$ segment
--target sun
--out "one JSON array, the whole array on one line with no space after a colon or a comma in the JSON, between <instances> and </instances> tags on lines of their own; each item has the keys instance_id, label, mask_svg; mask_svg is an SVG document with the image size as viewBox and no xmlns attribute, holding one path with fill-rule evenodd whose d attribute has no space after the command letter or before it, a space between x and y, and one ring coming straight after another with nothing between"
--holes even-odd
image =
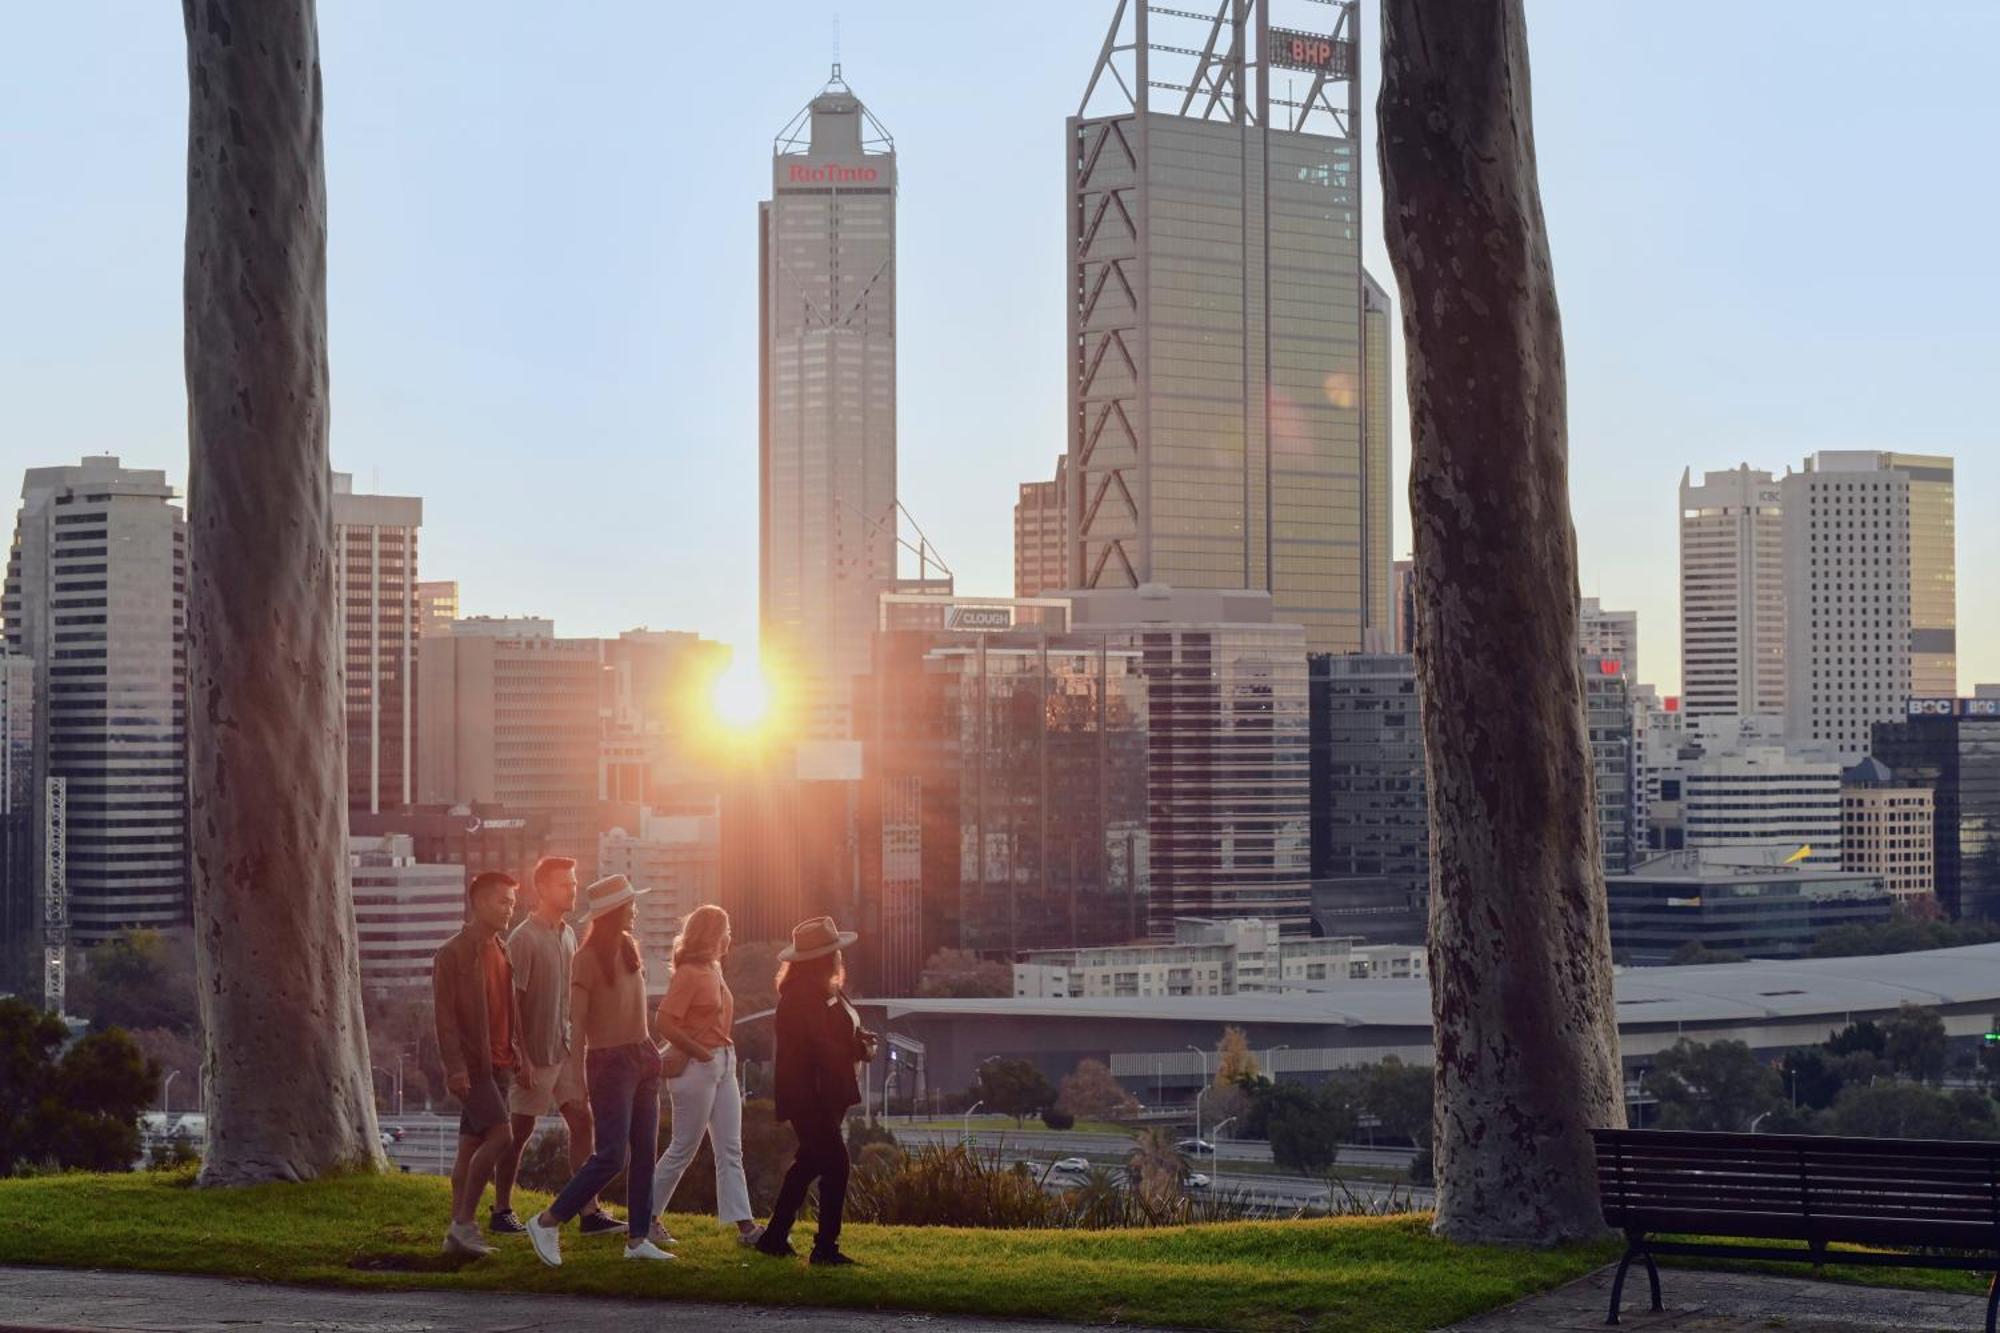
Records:
<instances>
[{"instance_id":1,"label":"sun","mask_svg":"<svg viewBox=\"0 0 2000 1333\"><path fill-rule=\"evenodd\" d=\"M717 676L710 687L709 700L712 715L723 727L736 732L753 731L763 726L771 714L772 688L768 678L754 661L737 660Z\"/></svg>"}]
</instances>

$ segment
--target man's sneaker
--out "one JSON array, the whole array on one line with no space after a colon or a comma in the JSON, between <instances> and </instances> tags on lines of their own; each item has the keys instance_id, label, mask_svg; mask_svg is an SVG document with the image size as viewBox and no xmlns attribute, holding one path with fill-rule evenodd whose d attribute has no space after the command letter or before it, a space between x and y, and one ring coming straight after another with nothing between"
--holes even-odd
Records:
<instances>
[{"instance_id":1,"label":"man's sneaker","mask_svg":"<svg viewBox=\"0 0 2000 1333\"><path fill-rule=\"evenodd\" d=\"M752 1247L759 1253L774 1258L795 1258L798 1252L785 1240L774 1240L768 1233L759 1237Z\"/></svg>"},{"instance_id":2,"label":"man's sneaker","mask_svg":"<svg viewBox=\"0 0 2000 1333\"><path fill-rule=\"evenodd\" d=\"M525 1228L530 1241L539 1259L545 1264L552 1267L560 1266L562 1262L558 1228L544 1225L540 1220L540 1213L526 1221Z\"/></svg>"},{"instance_id":3,"label":"man's sneaker","mask_svg":"<svg viewBox=\"0 0 2000 1333\"><path fill-rule=\"evenodd\" d=\"M624 1251L624 1258L631 1260L669 1261L677 1259L675 1255L655 1245L649 1240L642 1240L636 1244L627 1244Z\"/></svg>"},{"instance_id":4,"label":"man's sneaker","mask_svg":"<svg viewBox=\"0 0 2000 1333\"><path fill-rule=\"evenodd\" d=\"M812 1266L860 1266L858 1261L837 1250L820 1251L816 1249L811 1254L809 1262Z\"/></svg>"},{"instance_id":5,"label":"man's sneaker","mask_svg":"<svg viewBox=\"0 0 2000 1333\"><path fill-rule=\"evenodd\" d=\"M766 1229L762 1226L756 1226L746 1230L739 1230L736 1238L738 1244L747 1247L755 1247L763 1237Z\"/></svg>"},{"instance_id":6,"label":"man's sneaker","mask_svg":"<svg viewBox=\"0 0 2000 1333\"><path fill-rule=\"evenodd\" d=\"M494 1253L493 1248L485 1243L475 1224L464 1224L452 1223L448 1229L443 1245L443 1253L461 1257L482 1258Z\"/></svg>"},{"instance_id":7,"label":"man's sneaker","mask_svg":"<svg viewBox=\"0 0 2000 1333\"><path fill-rule=\"evenodd\" d=\"M678 1243L676 1239L666 1227L662 1221L656 1218L651 1224L649 1228L648 1240L653 1244L663 1249L670 1249Z\"/></svg>"},{"instance_id":8,"label":"man's sneaker","mask_svg":"<svg viewBox=\"0 0 2000 1333\"><path fill-rule=\"evenodd\" d=\"M578 1223L580 1234L587 1236L626 1231L625 1223L616 1219L605 1210L599 1209L581 1216Z\"/></svg>"},{"instance_id":9,"label":"man's sneaker","mask_svg":"<svg viewBox=\"0 0 2000 1333\"><path fill-rule=\"evenodd\" d=\"M496 1209L491 1211L487 1230L496 1234L525 1234L525 1227L513 1209L503 1210Z\"/></svg>"}]
</instances>

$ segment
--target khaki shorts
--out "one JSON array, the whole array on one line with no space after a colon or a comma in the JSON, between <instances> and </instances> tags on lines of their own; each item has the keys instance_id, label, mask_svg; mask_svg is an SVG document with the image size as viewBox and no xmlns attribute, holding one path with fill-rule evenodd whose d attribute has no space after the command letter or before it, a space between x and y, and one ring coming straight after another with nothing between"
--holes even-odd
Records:
<instances>
[{"instance_id":1,"label":"khaki shorts","mask_svg":"<svg viewBox=\"0 0 2000 1333\"><path fill-rule=\"evenodd\" d=\"M508 1101L510 1114L540 1116L557 1112L565 1105L587 1105L587 1086L582 1061L573 1056L558 1066L529 1068L526 1080L511 1078Z\"/></svg>"}]
</instances>

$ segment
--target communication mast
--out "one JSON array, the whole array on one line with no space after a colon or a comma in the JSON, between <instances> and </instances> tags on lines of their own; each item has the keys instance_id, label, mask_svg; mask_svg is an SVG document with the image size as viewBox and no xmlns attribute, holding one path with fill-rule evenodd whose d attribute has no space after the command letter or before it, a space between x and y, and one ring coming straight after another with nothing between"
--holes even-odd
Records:
<instances>
[{"instance_id":1,"label":"communication mast","mask_svg":"<svg viewBox=\"0 0 2000 1333\"><path fill-rule=\"evenodd\" d=\"M66 961L68 942L68 909L66 878L66 777L52 776L47 779L45 807L44 866L45 1010L58 1017L63 1015L66 993Z\"/></svg>"}]
</instances>

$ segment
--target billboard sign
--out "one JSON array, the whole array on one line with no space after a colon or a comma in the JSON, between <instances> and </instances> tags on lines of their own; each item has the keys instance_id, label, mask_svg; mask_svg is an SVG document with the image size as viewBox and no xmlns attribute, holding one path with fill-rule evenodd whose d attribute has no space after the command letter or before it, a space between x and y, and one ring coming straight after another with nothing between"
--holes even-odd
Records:
<instances>
[{"instance_id":1,"label":"billboard sign","mask_svg":"<svg viewBox=\"0 0 2000 1333\"><path fill-rule=\"evenodd\" d=\"M1355 67L1353 43L1324 35L1273 27L1268 30L1266 62L1271 67L1305 71L1337 80L1351 78Z\"/></svg>"},{"instance_id":2,"label":"billboard sign","mask_svg":"<svg viewBox=\"0 0 2000 1333\"><path fill-rule=\"evenodd\" d=\"M1939 697L1922 697L1908 699L1906 712L1908 717L1954 717L1984 719L2000 719L2000 698L1977 697L1971 698Z\"/></svg>"},{"instance_id":3,"label":"billboard sign","mask_svg":"<svg viewBox=\"0 0 2000 1333\"><path fill-rule=\"evenodd\" d=\"M872 165L830 162L791 161L783 164L781 184L800 186L849 185L870 185L878 183L880 176L878 168Z\"/></svg>"},{"instance_id":4,"label":"billboard sign","mask_svg":"<svg viewBox=\"0 0 2000 1333\"><path fill-rule=\"evenodd\" d=\"M1014 622L1013 608L1007 606L985 605L958 605L951 608L947 617L947 628L952 630L989 632L1012 629Z\"/></svg>"}]
</instances>

